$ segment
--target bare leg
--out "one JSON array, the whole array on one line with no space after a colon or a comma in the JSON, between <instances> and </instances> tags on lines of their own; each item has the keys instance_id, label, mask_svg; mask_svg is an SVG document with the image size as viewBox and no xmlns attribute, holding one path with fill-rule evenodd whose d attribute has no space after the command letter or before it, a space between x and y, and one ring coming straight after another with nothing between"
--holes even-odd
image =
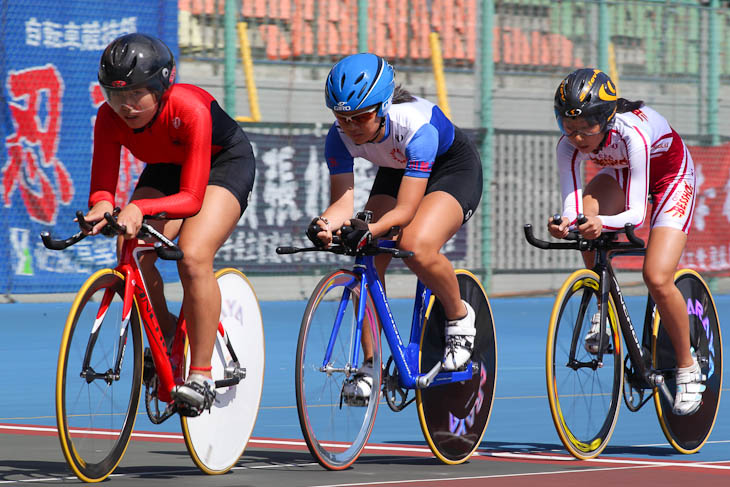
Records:
<instances>
[{"instance_id":1,"label":"bare leg","mask_svg":"<svg viewBox=\"0 0 730 487\"><path fill-rule=\"evenodd\" d=\"M674 282L674 275L687 240L687 235L680 230L668 227L655 227L651 231L643 267L643 277L656 304L664 326L669 336L675 350L678 367L689 367L692 363L689 335L689 323L686 304L683 297Z\"/></svg>"},{"instance_id":2,"label":"bare leg","mask_svg":"<svg viewBox=\"0 0 730 487\"><path fill-rule=\"evenodd\" d=\"M213 272L213 262L215 254L232 232L240 216L240 207L238 201L227 189L217 186L208 186L200 212L184 221L180 233L179 245L184 253L184 258L178 262L178 268L184 292L183 311L186 321L191 354L191 367L206 368L210 366L220 315L220 292ZM209 377L211 372L195 372Z\"/></svg>"},{"instance_id":3,"label":"bare leg","mask_svg":"<svg viewBox=\"0 0 730 487\"><path fill-rule=\"evenodd\" d=\"M164 283L158 269L155 265L158 256L152 252L145 252L140 259L140 269L142 273L152 306L164 336L169 337L174 334L176 324L170 315L164 293ZM176 238L183 220L158 220L147 222L170 239ZM163 193L156 189L149 187L139 187L134 193L131 200L164 197ZM118 241L118 251L121 250L122 237Z\"/></svg>"},{"instance_id":4,"label":"bare leg","mask_svg":"<svg viewBox=\"0 0 730 487\"><path fill-rule=\"evenodd\" d=\"M452 320L463 318L467 312L462 302L454 269L450 262L440 251L443 246L460 228L463 220L463 211L456 199L448 193L437 191L426 195L419 206L413 219L402 231L399 248L413 252L415 256L405 259L405 263L438 298L444 308L447 319Z\"/></svg>"}]
</instances>

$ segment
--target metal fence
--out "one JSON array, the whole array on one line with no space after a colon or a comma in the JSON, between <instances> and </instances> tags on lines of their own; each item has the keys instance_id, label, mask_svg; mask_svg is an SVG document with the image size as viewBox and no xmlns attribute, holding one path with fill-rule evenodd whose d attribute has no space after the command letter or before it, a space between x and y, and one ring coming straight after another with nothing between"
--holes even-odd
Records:
<instances>
[{"instance_id":1,"label":"metal fence","mask_svg":"<svg viewBox=\"0 0 730 487\"><path fill-rule=\"evenodd\" d=\"M498 73L516 72L542 74L562 73L567 68L599 63L601 38L604 31L612 46L618 71L627 76L645 76L687 80L701 76L703 52L714 46L721 53L718 66L723 76L730 77L730 57L725 54L730 46L730 13L727 3L689 0L384 0L247 0L237 3L236 21L248 23L255 63L332 64L333 59L366 49L396 61L403 69L429 67L430 51L427 34L435 31L441 36L444 62L447 68L476 71L484 27L484 9L494 9L493 62ZM224 0L179 0L179 34L181 55L186 58L222 62L224 58ZM715 41L711 47L707 40L711 23L715 21Z\"/></svg>"},{"instance_id":2,"label":"metal fence","mask_svg":"<svg viewBox=\"0 0 730 487\"><path fill-rule=\"evenodd\" d=\"M680 0L287 0L247 0L237 4L234 21L247 23L254 65L273 67L287 66L300 69L327 67L344 55L368 49L396 63L398 70L416 74L430 69L429 32L439 33L447 85L473 91L470 101L478 113L475 124L464 126L479 134L485 168L490 176L480 215L471 219L464 264L492 272L549 271L579 265L578 255L563 252L545 253L529 247L522 237L522 225L529 221L542 228L546 212L557 211L561 206L554 148L556 133L549 131L506 129L503 118L487 113L504 101L493 96L513 89L550 104L543 86L577 67L598 66L610 72L616 81L645 96L661 86L668 94L657 108L673 117L684 112L682 135L694 130L705 135L691 138L688 142L718 144L719 89L730 83L730 15L727 2ZM225 44L224 0L179 0L180 17L179 42L182 59L223 63ZM516 108L522 112L533 102L529 100ZM247 124L246 130L261 130L261 126ZM291 120L279 120L288 127Z\"/></svg>"}]
</instances>

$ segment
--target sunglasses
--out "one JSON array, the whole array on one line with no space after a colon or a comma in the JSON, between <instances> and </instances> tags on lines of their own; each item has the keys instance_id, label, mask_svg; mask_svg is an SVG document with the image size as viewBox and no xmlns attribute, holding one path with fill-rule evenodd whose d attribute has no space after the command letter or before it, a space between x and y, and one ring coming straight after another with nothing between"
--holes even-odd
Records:
<instances>
[{"instance_id":1,"label":"sunglasses","mask_svg":"<svg viewBox=\"0 0 730 487\"><path fill-rule=\"evenodd\" d=\"M600 125L597 126L597 130L589 131L585 129L574 130L569 132L567 128L565 127L564 122L561 118L558 118L558 125L563 135L567 137L574 137L579 135L584 137L595 136L601 134L603 130ZM590 126L586 128L593 128L596 125L590 125Z\"/></svg>"},{"instance_id":2,"label":"sunglasses","mask_svg":"<svg viewBox=\"0 0 730 487\"><path fill-rule=\"evenodd\" d=\"M567 132L563 127L562 132L566 137L574 137L579 135L585 137L598 135L602 133L602 131L599 127L598 131L588 132L580 130L576 130L571 132Z\"/></svg>"},{"instance_id":3,"label":"sunglasses","mask_svg":"<svg viewBox=\"0 0 730 487\"><path fill-rule=\"evenodd\" d=\"M367 110L354 115L344 115L339 113L335 113L335 117L336 117L338 121L342 122L358 124L362 124L366 123L370 121L375 117L378 106L376 105Z\"/></svg>"}]
</instances>

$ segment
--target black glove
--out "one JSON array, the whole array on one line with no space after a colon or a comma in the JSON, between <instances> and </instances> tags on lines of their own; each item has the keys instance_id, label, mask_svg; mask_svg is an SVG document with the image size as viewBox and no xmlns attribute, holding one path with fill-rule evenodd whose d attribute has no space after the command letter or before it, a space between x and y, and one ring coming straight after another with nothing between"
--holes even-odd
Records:
<instances>
[{"instance_id":1,"label":"black glove","mask_svg":"<svg viewBox=\"0 0 730 487\"><path fill-rule=\"evenodd\" d=\"M354 218L350 220L350 225L343 226L341 229L341 241L343 245L353 252L356 252L368 244L372 241L372 235L366 222L360 219Z\"/></svg>"},{"instance_id":2,"label":"black glove","mask_svg":"<svg viewBox=\"0 0 730 487\"><path fill-rule=\"evenodd\" d=\"M325 243L317 235L317 234L324 231L318 223L320 220L324 220L320 217L315 217L310 223L306 231L306 235L309 239L316 247L323 248L325 247Z\"/></svg>"}]
</instances>

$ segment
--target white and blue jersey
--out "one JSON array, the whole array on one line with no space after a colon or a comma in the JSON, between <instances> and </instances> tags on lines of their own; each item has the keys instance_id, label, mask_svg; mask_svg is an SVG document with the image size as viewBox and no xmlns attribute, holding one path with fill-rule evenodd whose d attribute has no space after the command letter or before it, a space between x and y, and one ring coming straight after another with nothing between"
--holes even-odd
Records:
<instances>
[{"instance_id":1,"label":"white and blue jersey","mask_svg":"<svg viewBox=\"0 0 730 487\"><path fill-rule=\"evenodd\" d=\"M384 136L379 140L372 143L357 145L341 130L337 121L332 126L327 136L325 146L325 158L331 175L352 172L354 157L361 157L379 166L405 170L405 176L428 178L436 158L446 152L453 144L455 129L452 123L436 105L424 99L416 97L416 101L392 105L385 117L385 127Z\"/></svg>"}]
</instances>

